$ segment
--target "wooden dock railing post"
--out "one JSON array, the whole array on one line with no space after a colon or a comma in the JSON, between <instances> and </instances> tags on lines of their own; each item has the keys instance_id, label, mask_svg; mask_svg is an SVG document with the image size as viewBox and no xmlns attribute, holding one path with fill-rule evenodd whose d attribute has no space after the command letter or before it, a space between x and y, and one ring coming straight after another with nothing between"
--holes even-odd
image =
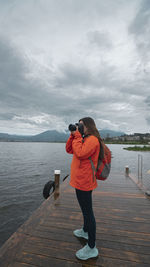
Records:
<instances>
[{"instance_id":1,"label":"wooden dock railing post","mask_svg":"<svg viewBox=\"0 0 150 267\"><path fill-rule=\"evenodd\" d=\"M128 178L129 174L129 166L125 166L125 174Z\"/></svg>"},{"instance_id":2,"label":"wooden dock railing post","mask_svg":"<svg viewBox=\"0 0 150 267\"><path fill-rule=\"evenodd\" d=\"M56 170L54 171L55 179L55 184L54 199L56 200L59 196L59 191L60 177L60 170Z\"/></svg>"}]
</instances>

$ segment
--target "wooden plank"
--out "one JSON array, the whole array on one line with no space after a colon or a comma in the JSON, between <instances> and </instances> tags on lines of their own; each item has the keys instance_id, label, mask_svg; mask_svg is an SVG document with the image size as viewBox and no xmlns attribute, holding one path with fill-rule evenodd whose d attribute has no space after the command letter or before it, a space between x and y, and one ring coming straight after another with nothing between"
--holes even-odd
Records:
<instances>
[{"instance_id":1,"label":"wooden plank","mask_svg":"<svg viewBox=\"0 0 150 267\"><path fill-rule=\"evenodd\" d=\"M67 242L63 238L63 241L60 240L62 239L55 236L51 236L50 239L48 237L44 238L42 235L42 238L35 236L29 236L27 240L29 247L30 245L41 246L52 246L57 248L59 244L63 247L65 248L68 247L68 242L69 244L69 248L77 250L78 248L78 243L80 242L83 246L85 243L84 239L80 239L79 242L75 242L75 236L72 240L71 238L69 239L67 235ZM98 243L99 241L99 247L107 247L107 243L105 242L110 242L111 246L109 244L108 246L113 249L115 247L112 245L116 244L113 242L115 242L120 245L120 241L123 245L124 246L128 246L125 250L129 250L129 246L128 245L129 243L131 247L132 243L136 249L137 245L139 250L140 245L144 251L144 247L146 246L147 252L149 256L149 248L150 250L149 244L147 245L146 241L139 243L137 239L137 244L136 241L130 241L132 242L131 244L127 238L125 241L126 242L123 242L123 238L118 240L117 241L117 237L114 236L114 238L111 236L105 237L107 236L100 237L102 238L97 237ZM118 246L120 250L121 247L122 246ZM143 250L140 250L140 254L141 252ZM133 247L133 251L135 250ZM26 244L25 245L26 247Z\"/></svg>"},{"instance_id":2,"label":"wooden plank","mask_svg":"<svg viewBox=\"0 0 150 267\"><path fill-rule=\"evenodd\" d=\"M8 241L6 241L2 247L0 249L0 263L2 267L8 266L8 264L13 262L13 261L16 257L16 255L20 250L21 249L20 244L21 244L25 241L26 237L26 235L22 234L20 234L17 232L10 237Z\"/></svg>"},{"instance_id":3,"label":"wooden plank","mask_svg":"<svg viewBox=\"0 0 150 267\"><path fill-rule=\"evenodd\" d=\"M99 225L97 225L97 234L103 235L107 236L106 237L111 235L112 236L116 236L114 237L119 238L119 236L123 238L131 238L137 240L143 240L143 242L150 241L150 234L139 233L135 231L134 232L122 230L123 231L116 229L108 229L103 227L99 227ZM60 220L56 222L52 221L51 221L48 223L49 224L45 223L41 226L46 227L47 227L52 229L55 222L55 227L63 229L69 229L73 231L75 229L79 227L79 226L78 222L71 221L67 222L64 220ZM39 226L40 228L40 225Z\"/></svg>"},{"instance_id":4,"label":"wooden plank","mask_svg":"<svg viewBox=\"0 0 150 267\"><path fill-rule=\"evenodd\" d=\"M149 203L147 203L148 200L144 198L142 199L137 198L136 201L134 198L132 199L119 198L111 197L108 196L107 198L105 195L105 198L100 195L98 198L95 198L93 195L93 202L95 206L93 207L98 208L100 207L105 208L103 207L108 208L112 207L113 209L114 205L116 208L122 208L120 207L127 209L128 205L132 205L132 207L136 210L142 211L140 210L145 208L145 209L149 208ZM69 196L68 195L66 199L62 199L61 204L61 205L63 204L67 205L67 203L69 207L74 204L78 202L77 201L74 195L71 196L73 197ZM148 212L148 211L149 210L145 211ZM130 211L130 208L129 209Z\"/></svg>"},{"instance_id":5,"label":"wooden plank","mask_svg":"<svg viewBox=\"0 0 150 267\"><path fill-rule=\"evenodd\" d=\"M137 224L142 222L144 225L148 224L149 226L149 218L143 218L143 216L140 217L140 214L134 213L132 214L133 213L128 214L127 212L123 214L125 215L123 217L120 211L120 214L116 214L115 212L108 212L106 208L105 211L106 212L102 212L100 208L99 211L98 211L94 209L94 213L96 218L102 222L102 221L104 222L108 221L110 223L114 224L117 222L115 221L122 223L137 223ZM70 216L70 214L75 216L80 215L81 218L81 211L77 209L74 209L73 213L71 208L69 209L63 207L62 209L58 208L58 210L51 214L51 216L46 218L46 221L56 216L63 217L64 213L66 217L67 216Z\"/></svg>"},{"instance_id":6,"label":"wooden plank","mask_svg":"<svg viewBox=\"0 0 150 267\"><path fill-rule=\"evenodd\" d=\"M109 258L101 258L100 260L100 264L95 261L88 260L87 263L84 263L80 261L75 260L77 261L75 263L71 261L72 262L68 261L60 260L53 258L42 256L41 255L27 254L24 253L24 255L22 255L22 259L20 260L24 261L24 264L28 264L28 266L48 267L71 267L76 267L80 266L84 267L103 266L107 267L116 266L126 267L137 266L141 266L140 264L134 263L133 262L131 266L131 262L119 260L116 261L116 260ZM13 266L10 265L9 267L20 267L20 265L13 263ZM149 267L149 265L145 264L142 265L144 267Z\"/></svg>"},{"instance_id":7,"label":"wooden plank","mask_svg":"<svg viewBox=\"0 0 150 267\"><path fill-rule=\"evenodd\" d=\"M76 246L75 243L69 243L65 242L61 243L57 242L48 243L46 244L45 242L41 243L41 241L37 242L36 243L36 247L31 245L34 245L34 239L32 244L31 240L29 241L28 239L28 243L27 246L23 248L24 253L23 256L21 254L18 259L17 257L18 262L20 260L26 261L26 256L24 259L24 255L26 255L28 259L28 256L29 255L31 255L30 262L29 260L26 262L31 263L32 263L33 257L32 255L40 255L48 257L58 257L62 259L67 256L67 260L71 260L72 259L72 255L74 255L77 248L77 244ZM99 265L103 261L108 263L108 262L112 264L112 263L117 264L117 266L122 263L123 264L119 266L124 266L123 262L125 262L125 266L136 266L135 263L138 264L138 260L140 263L141 259L137 254L133 253L132 255L132 262L130 259L131 253L129 253L129 258L128 262L127 260L127 256L128 254L122 255L119 254L119 259L122 257L126 258L122 261L114 258L115 256L114 251L109 249L109 250L104 249L106 248L101 248L100 252L100 256L99 260L96 261L96 266ZM78 262L78 261L74 256L74 262ZM63 249L63 253L62 255L61 253L62 247ZM143 264L142 266L149 266L144 264ZM105 266L109 266L109 265L103 265ZM52 249L49 247L52 246ZM66 254L64 254L65 250ZM111 265L110 266L114 266L115 265ZM133 261L134 258L135 261ZM33 248L33 247L34 247L34 251ZM105 256L107 255L108 257ZM45 265L45 260L44 263Z\"/></svg>"},{"instance_id":8,"label":"wooden plank","mask_svg":"<svg viewBox=\"0 0 150 267\"><path fill-rule=\"evenodd\" d=\"M142 246L137 244L121 242L112 240L102 240L100 236L98 234L97 236L97 243L98 247L102 247L121 250L124 251L129 251L137 253L142 253L148 255L149 255L150 247L150 246L146 245L146 244ZM68 231L62 233L62 231L57 231L57 229L54 229L54 232L44 231L43 230L39 231L34 231L32 236L37 237L43 237L49 239L50 241L52 240L56 240L61 242L61 243L66 241L66 237L67 239L67 241L72 243L75 242L75 238L72 233L72 231L70 235L66 232Z\"/></svg>"},{"instance_id":9,"label":"wooden plank","mask_svg":"<svg viewBox=\"0 0 150 267\"><path fill-rule=\"evenodd\" d=\"M54 254L51 258L51 254L47 256L40 255L28 253L23 252L20 256L19 258L19 255L17 259L16 259L18 263L28 264L28 266L32 266L47 267L53 267L53 266L57 267L61 266L62 267L66 267L70 266L75 267L81 266L80 262L79 265L77 262L75 263L70 260L71 261L67 261L64 259L58 259L54 257L53 258ZM13 267L17 267L14 262L14 264ZM19 265L17 266L19 267Z\"/></svg>"},{"instance_id":10,"label":"wooden plank","mask_svg":"<svg viewBox=\"0 0 150 267\"><path fill-rule=\"evenodd\" d=\"M145 246L149 247L150 250L150 239L149 241L146 237L146 240L141 238L141 236L139 237L138 238L137 233L135 237L131 236L130 238L129 234L126 236L121 236L118 232L118 235L113 235L112 232L107 234L107 232L101 231L97 230L97 239L103 240L107 240L107 241L111 240L112 241L136 245ZM57 227L55 224L55 227L49 227L39 225L39 226L40 227L36 228L36 231L43 233L41 232L45 232L54 233L52 232L62 233L62 232L66 234L71 235L73 234L73 230L77 228L75 227L70 229L68 226L66 229L64 227L62 231L62 228L63 227Z\"/></svg>"},{"instance_id":11,"label":"wooden plank","mask_svg":"<svg viewBox=\"0 0 150 267\"><path fill-rule=\"evenodd\" d=\"M52 194L32 215L13 235L8 239L0 249L0 262L2 265L2 267L7 266L9 262L13 262L13 260L15 257L17 252L21 249L22 245L26 238L26 236L24 233L26 229L27 229L32 232L32 229L34 229L38 222L42 223L42 222L46 216L46 214L51 212L53 208L54 207L59 203L59 199L57 202L56 200L54 201ZM63 190L67 185L65 182L60 189Z\"/></svg>"},{"instance_id":12,"label":"wooden plank","mask_svg":"<svg viewBox=\"0 0 150 267\"><path fill-rule=\"evenodd\" d=\"M139 212L134 210L134 211L131 212L127 210L123 209L117 209L111 208L113 209L109 208L111 207L107 208L100 207L97 209L94 204L94 212L95 216L99 216L99 213L101 218L106 217L109 219L115 218L117 219L129 221L133 221L149 223L150 217L149 211L143 213L144 212ZM63 204L63 206L59 206L58 210L59 210L61 214L61 212L65 213L67 209L67 212L72 212L72 208L70 205L68 208L66 204ZM77 206L73 208L74 212L81 212L78 206Z\"/></svg>"},{"instance_id":13,"label":"wooden plank","mask_svg":"<svg viewBox=\"0 0 150 267\"><path fill-rule=\"evenodd\" d=\"M16 267L39 266L43 267L52 266L86 266L122 266L149 266L150 258L150 227L149 223L150 215L150 202L129 179L125 179L125 177L116 175L112 177L113 181L108 181L97 188L93 195L93 203L97 225L97 246L101 255L96 259L90 259L84 262L78 260L75 256L76 251L86 244L85 239L78 239L74 237L72 231L82 225L83 221L82 215L79 206L77 202L75 193L73 188L69 187L67 180L60 188L60 198L55 202L52 197L45 201L38 210L34 212L27 222L22 226L18 230L4 245L0 250L0 259L3 267Z\"/></svg>"},{"instance_id":14,"label":"wooden plank","mask_svg":"<svg viewBox=\"0 0 150 267\"><path fill-rule=\"evenodd\" d=\"M107 225L107 228L112 229L112 228L122 230L137 231L135 232L149 233L150 231L150 224L146 223L136 222L129 222L123 221L123 220L118 223L118 221L116 220L110 220L106 218L102 218L96 217L96 221L99 226ZM76 213L72 212L74 213L64 213L58 214L56 213L52 215L58 220L59 220L62 218L65 220L69 219L70 220L76 220L80 223L82 220L82 216L80 213ZM46 222L49 220L47 219L44 221Z\"/></svg>"},{"instance_id":15,"label":"wooden plank","mask_svg":"<svg viewBox=\"0 0 150 267\"><path fill-rule=\"evenodd\" d=\"M16 262L12 262L12 263L7 266L10 267L35 267L36 265L26 263Z\"/></svg>"},{"instance_id":16,"label":"wooden plank","mask_svg":"<svg viewBox=\"0 0 150 267\"><path fill-rule=\"evenodd\" d=\"M58 259L64 261L69 261L78 262L78 261L75 256L75 250L71 250L68 243L68 248L62 249L60 246L56 248L43 246L37 247L33 246L26 248L26 250L19 255L17 255L17 261L23 261L23 257L26 256L30 255L30 263L32 263L32 257L36 255L38 258L38 256L44 258L49 258L54 259L52 258ZM100 247L100 255L96 260L97 264L101 264L102 257L105 257L113 259L118 259L126 261L141 263L149 264L150 259L150 255L140 254L129 251L116 250L114 249ZM88 260L89 263L93 260Z\"/></svg>"}]
</instances>

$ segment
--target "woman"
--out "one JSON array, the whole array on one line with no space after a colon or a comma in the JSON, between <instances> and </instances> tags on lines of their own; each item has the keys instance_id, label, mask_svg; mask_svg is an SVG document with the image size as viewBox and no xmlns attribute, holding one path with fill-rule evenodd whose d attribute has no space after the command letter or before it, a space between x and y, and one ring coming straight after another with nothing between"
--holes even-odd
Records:
<instances>
[{"instance_id":1,"label":"woman","mask_svg":"<svg viewBox=\"0 0 150 267\"><path fill-rule=\"evenodd\" d=\"M103 151L102 140L96 127L95 123L93 119L89 117L86 117L79 120L79 123L83 124L83 129L84 133L83 138L81 134L78 130L72 132L66 144L66 151L71 154L73 154L73 157L71 165L71 176L70 185L75 188L78 201L83 215L84 223L83 228L78 229L73 232L76 237L80 237L84 238L88 241L87 245L78 251L76 253L77 258L82 260L86 260L90 258L97 257L98 255L98 251L95 244L96 236L96 224L92 206L92 192L97 186L97 181L95 177L93 177L93 172L89 158L90 156L94 164L95 168L97 167L98 157L103 157Z\"/></svg>"}]
</instances>

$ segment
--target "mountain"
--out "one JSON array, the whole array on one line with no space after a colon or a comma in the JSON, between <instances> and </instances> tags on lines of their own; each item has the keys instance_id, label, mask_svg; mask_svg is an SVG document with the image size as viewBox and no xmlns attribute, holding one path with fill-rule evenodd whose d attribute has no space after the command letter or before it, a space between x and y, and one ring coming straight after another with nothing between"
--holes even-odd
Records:
<instances>
[{"instance_id":1,"label":"mountain","mask_svg":"<svg viewBox=\"0 0 150 267\"><path fill-rule=\"evenodd\" d=\"M7 141L11 142L12 141L25 141L29 140L31 136L26 136L12 135L5 133L0 133L0 141Z\"/></svg>"},{"instance_id":2,"label":"mountain","mask_svg":"<svg viewBox=\"0 0 150 267\"><path fill-rule=\"evenodd\" d=\"M57 142L61 141L59 142L67 141L67 140L69 136L69 132L67 133L66 131L66 133L55 131L57 130L52 130L50 131L51 130L44 132L40 134L36 135L32 137L32 141L39 142Z\"/></svg>"},{"instance_id":3,"label":"mountain","mask_svg":"<svg viewBox=\"0 0 150 267\"><path fill-rule=\"evenodd\" d=\"M10 135L6 133L0 133L0 141L7 142L5 141L12 142L66 142L70 134L67 130L67 132L59 132L55 130L49 130L33 136L26 136L14 135ZM126 134L122 132L113 131L108 129L99 130L99 131L102 138L120 136Z\"/></svg>"},{"instance_id":4,"label":"mountain","mask_svg":"<svg viewBox=\"0 0 150 267\"><path fill-rule=\"evenodd\" d=\"M100 134L102 138L111 137L115 137L125 135L125 133L123 132L115 131L107 129L101 129L103 130L99 130Z\"/></svg>"}]
</instances>

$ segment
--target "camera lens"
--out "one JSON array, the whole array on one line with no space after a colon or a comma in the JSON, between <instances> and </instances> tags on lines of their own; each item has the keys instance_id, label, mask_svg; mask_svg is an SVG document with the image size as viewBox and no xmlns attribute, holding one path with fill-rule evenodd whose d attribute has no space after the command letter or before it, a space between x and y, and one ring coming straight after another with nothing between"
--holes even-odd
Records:
<instances>
[{"instance_id":1,"label":"camera lens","mask_svg":"<svg viewBox=\"0 0 150 267\"><path fill-rule=\"evenodd\" d=\"M76 125L70 124L68 128L70 132L71 131L72 133L72 131L76 131Z\"/></svg>"}]
</instances>

